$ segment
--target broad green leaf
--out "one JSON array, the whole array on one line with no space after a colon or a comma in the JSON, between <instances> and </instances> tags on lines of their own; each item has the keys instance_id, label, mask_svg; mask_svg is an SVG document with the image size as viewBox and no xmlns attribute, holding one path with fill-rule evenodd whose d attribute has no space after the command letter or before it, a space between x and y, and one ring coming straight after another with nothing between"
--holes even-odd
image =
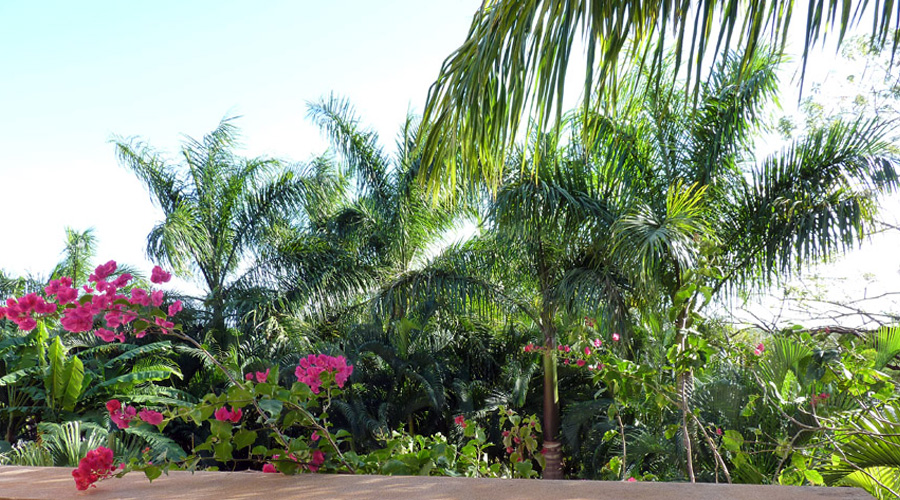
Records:
<instances>
[{"instance_id":1,"label":"broad green leaf","mask_svg":"<svg viewBox=\"0 0 900 500\"><path fill-rule=\"evenodd\" d=\"M241 430L234 434L233 441L235 445L236 449L240 450L251 445L256 441L257 437L257 432L253 431L245 430Z\"/></svg>"},{"instance_id":2,"label":"broad green leaf","mask_svg":"<svg viewBox=\"0 0 900 500\"><path fill-rule=\"evenodd\" d=\"M62 395L62 409L69 411L74 411L75 405L83 391L85 387L84 380L84 367L82 362L78 357L73 355L67 363L64 378L66 382L64 392Z\"/></svg>"}]
</instances>

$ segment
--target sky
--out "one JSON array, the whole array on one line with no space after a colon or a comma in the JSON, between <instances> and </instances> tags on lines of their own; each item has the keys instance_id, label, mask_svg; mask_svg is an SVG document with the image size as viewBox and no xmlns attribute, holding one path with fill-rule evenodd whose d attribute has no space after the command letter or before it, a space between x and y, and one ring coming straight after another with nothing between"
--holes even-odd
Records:
<instances>
[{"instance_id":1,"label":"sky","mask_svg":"<svg viewBox=\"0 0 900 500\"><path fill-rule=\"evenodd\" d=\"M443 61L464 39L480 0L286 1L190 1L159 0L155 2L2 0L0 4L0 209L0 269L14 275L31 273L46 276L62 255L65 226L80 230L93 227L99 241L98 262L112 259L149 270L144 252L147 233L162 216L139 181L116 160L111 139L137 137L174 159L184 135L198 138L212 130L223 117L239 115L245 156L265 155L295 161L307 161L327 148L317 129L305 118L306 103L334 93L349 99L365 122L373 126L388 149L408 111L419 112ZM858 296L877 286L890 290L900 290L899 237L879 237L837 264L819 269L842 280L842 290ZM833 69L834 56L826 53L810 62L808 80L824 79ZM792 95L781 100L786 109L797 103ZM578 83L577 67L569 79Z\"/></svg>"},{"instance_id":2,"label":"sky","mask_svg":"<svg viewBox=\"0 0 900 500\"><path fill-rule=\"evenodd\" d=\"M80 231L92 226L99 241L98 260L113 259L140 267L149 267L144 254L146 235L161 215L138 180L116 161L112 137L137 137L174 158L184 134L198 138L213 129L224 116L239 115L245 156L264 155L302 162L327 149L317 129L305 117L307 103L334 93L349 99L390 148L408 111L419 112L444 59L463 41L479 0L410 0L310 2L288 1L218 1L90 2L3 0L0 4L0 191L0 219L4 228L0 240L0 268L12 274L48 274L60 257L67 225Z\"/></svg>"}]
</instances>

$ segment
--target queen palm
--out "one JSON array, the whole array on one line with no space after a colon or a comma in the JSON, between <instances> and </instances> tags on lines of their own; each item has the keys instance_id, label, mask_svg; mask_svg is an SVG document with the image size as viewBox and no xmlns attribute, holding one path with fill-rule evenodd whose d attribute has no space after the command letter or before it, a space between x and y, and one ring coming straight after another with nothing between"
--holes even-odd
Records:
<instances>
[{"instance_id":1,"label":"queen palm","mask_svg":"<svg viewBox=\"0 0 900 500\"><path fill-rule=\"evenodd\" d=\"M234 296L231 292L238 272L254 265L253 257L275 228L303 219L307 208L328 197L334 181L309 170L301 172L286 167L281 161L268 158L241 158L234 153L238 137L232 118L225 118L215 129L200 140L188 138L180 149L182 164L170 164L158 153L140 141L118 139L114 141L119 161L132 171L146 186L154 203L162 210L164 218L148 234L147 255L184 277L196 279L206 289L202 302L208 314L208 330L219 343L227 343L239 312L232 308Z\"/></svg>"},{"instance_id":2,"label":"queen palm","mask_svg":"<svg viewBox=\"0 0 900 500\"><path fill-rule=\"evenodd\" d=\"M424 115L426 138L423 142L428 169L422 172L435 188L442 180L456 184L484 183L496 190L507 156L519 137L517 129L531 118L539 130L559 120L570 63L579 58L575 44L581 41L586 49L579 63L585 66L584 95L593 98L601 88L615 98L621 60L634 59L647 69L651 82L662 71L667 50L674 47L676 71L683 61L688 73L687 86L697 90L710 72L703 67L709 59L721 61L728 52L737 48L744 56L739 67L743 75L756 50L766 44L784 48L790 25L806 20L802 59L805 65L810 50L829 33L840 42L851 27L871 21L873 39L883 44L890 36L896 46L900 31L892 31L892 21L900 17L900 4L893 2L876 3L848 0L808 1L804 6L785 0L771 2L716 0L710 2L607 0L560 2L545 0L486 0L476 13L465 41L447 58L430 92ZM591 109L594 103L585 101L585 109ZM660 90L651 85L650 93Z\"/></svg>"},{"instance_id":3,"label":"queen palm","mask_svg":"<svg viewBox=\"0 0 900 500\"><path fill-rule=\"evenodd\" d=\"M399 277L381 290L376 302L382 310L390 310L398 304L433 301L453 310L486 316L506 316L522 326L521 344L533 339L542 347L543 391L544 478L555 479L563 477L559 436L560 408L556 352L562 326L585 313L603 316L602 327L611 330L626 324L626 309L631 303L634 280L630 270L619 267L610 259L611 247L603 247L602 242L611 243L611 238L594 239L597 232L611 234L612 224L627 205L629 194L617 177L616 169L597 169L592 154L576 144L560 144L555 135L539 134L534 136L508 165L496 195L485 197L483 234L470 241L444 251L423 268ZM532 172L519 169L520 162L540 154L539 168Z\"/></svg>"},{"instance_id":4,"label":"queen palm","mask_svg":"<svg viewBox=\"0 0 900 500\"><path fill-rule=\"evenodd\" d=\"M847 248L867 233L875 195L896 187L897 178L888 145L879 137L884 128L872 123L836 123L796 141L782 151L755 164L752 153L753 121L775 89L776 56L758 52L742 70L740 57L727 58L699 91L697 104L668 88L648 98L644 86L657 84L641 76L622 80L623 96L600 113L575 116L571 133L544 135L541 144L531 144L528 156L510 161L494 197L489 197L489 235L407 281L406 292L423 296L437 286L446 295L463 293L462 306L488 295L527 315L540 331L545 349L545 441L554 446L557 419L555 367L552 357L560 315L603 309L607 312L605 326L627 321L627 308L674 308L678 344L683 343L703 293L731 292L739 285L767 282L777 272L798 272L804 259L828 256ZM680 377L685 428L690 411L686 404L690 375ZM584 144L584 126L598 130L592 143ZM567 149L556 143L559 134L575 139ZM537 169L523 171L519 166L533 160ZM549 461L545 477L554 477L553 463Z\"/></svg>"},{"instance_id":5,"label":"queen palm","mask_svg":"<svg viewBox=\"0 0 900 500\"><path fill-rule=\"evenodd\" d=\"M759 51L747 61L732 54L716 68L709 81L700 87L696 104L664 87L660 93L647 92L648 80L633 75L622 89L632 94L607 107L597 118L601 146L610 153L604 160L628 170L635 201L614 224L616 254L633 265L662 292L663 305L672 309L677 350L684 352L694 312L717 293L770 283L776 274L785 276L804 270L802 265L849 249L867 235L873 221L875 197L897 187L896 159L884 138L885 126L874 122L835 122L809 133L781 150L757 162L753 154L754 119L773 96L777 85L775 70L780 58ZM693 480L688 423L691 370L678 374L688 475Z\"/></svg>"}]
</instances>

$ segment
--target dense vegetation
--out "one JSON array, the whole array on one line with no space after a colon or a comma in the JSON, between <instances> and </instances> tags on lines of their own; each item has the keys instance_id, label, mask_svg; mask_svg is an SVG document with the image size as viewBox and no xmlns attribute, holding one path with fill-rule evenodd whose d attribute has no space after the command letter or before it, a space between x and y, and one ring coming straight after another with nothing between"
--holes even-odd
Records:
<instances>
[{"instance_id":1,"label":"dense vegetation","mask_svg":"<svg viewBox=\"0 0 900 500\"><path fill-rule=\"evenodd\" d=\"M675 68L622 67L615 98L559 116L548 132L532 132L492 168L488 184L460 183L433 191L419 180L434 169L418 141L433 134L409 116L390 154L343 99L331 97L309 105L309 114L333 147L308 165L238 156L235 121L226 119L202 140L187 140L175 165L140 141L116 140L119 161L144 183L163 216L147 237L147 253L154 261L200 286L200 296L175 296L185 307L173 312L184 335L146 335L111 344L90 331L73 333L53 322L23 329L0 315L0 463L76 466L88 451L108 441L119 457L179 461L196 451L196 466L236 469L263 467L251 454L203 447L225 430L174 420L161 431L112 425L108 402L203 411L234 396L235 381L257 378L261 395L274 380L290 388L299 360L318 353L344 357L353 367L347 386L319 409L344 454L312 455L316 467L387 473L553 477L862 486L879 498L894 498L900 489L900 328L889 324L874 331L796 325L779 331L737 330L724 318L707 315L708 307L801 273L812 263L851 249L873 230L878 198L898 189L897 160L889 123L868 117L837 117L815 123L779 152L757 159L755 148L765 110L777 93L779 56L760 51L723 58L694 94L681 92ZM90 231L68 230L62 260L46 276L0 277L3 297L42 293L48 279L72 278L75 289L94 283L96 241ZM232 419L279 419L281 405ZM265 438L241 429L234 440L273 448ZM140 273L119 265L116 276L131 273L136 279L124 288L148 286ZM478 226L473 237L447 244L466 224ZM328 431L309 420L307 430Z\"/></svg>"}]
</instances>

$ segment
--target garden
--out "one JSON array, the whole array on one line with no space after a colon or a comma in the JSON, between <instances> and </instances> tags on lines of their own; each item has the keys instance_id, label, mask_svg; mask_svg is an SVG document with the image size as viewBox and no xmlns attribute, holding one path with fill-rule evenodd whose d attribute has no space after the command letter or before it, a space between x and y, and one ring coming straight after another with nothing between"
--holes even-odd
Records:
<instances>
[{"instance_id":1,"label":"garden","mask_svg":"<svg viewBox=\"0 0 900 500\"><path fill-rule=\"evenodd\" d=\"M875 32L840 42L869 68L873 87L860 99L830 109L814 92L803 98L799 121L776 120L770 111L787 84L780 76L787 61L778 47L788 31L785 10L749 3L746 18L724 11L727 1L673 8L650 1L646 13L621 2L589 4L495 0L476 12L466 42L446 60L421 116L410 113L390 147L348 100L333 94L307 104L306 116L329 145L306 163L240 153L240 119L230 115L200 138L184 137L177 152L166 153L138 137L115 136L111 142L118 164L141 183L161 215L145 238L148 270L98 253L99 239L92 229L66 228L59 261L40 273L0 273L0 466L51 466L71 468L72 491L113 488L116 477L143 475L151 482L174 471L255 471L261 474L349 474L859 487L878 499L900 498L900 310L868 309L858 296L835 305L853 313L750 324L739 317L754 297L769 297L892 228L882 208L900 189L896 125L898 90L890 16L900 16L900 5L874 6ZM810 18L806 44L817 43L820 25L841 32L868 19L849 2L831 2ZM563 109L565 74L578 29L585 33L587 69L582 99ZM785 146L770 152L764 145L776 134ZM792 298L807 306L817 297Z\"/></svg>"}]
</instances>

